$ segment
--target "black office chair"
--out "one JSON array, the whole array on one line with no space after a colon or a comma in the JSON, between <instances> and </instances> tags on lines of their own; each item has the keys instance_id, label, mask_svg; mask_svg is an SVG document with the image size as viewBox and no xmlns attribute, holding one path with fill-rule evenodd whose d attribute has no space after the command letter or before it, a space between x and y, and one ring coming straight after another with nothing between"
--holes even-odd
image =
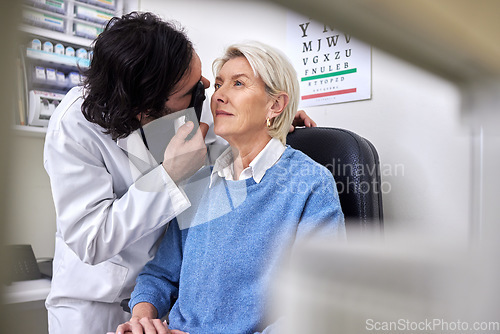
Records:
<instances>
[{"instance_id":1,"label":"black office chair","mask_svg":"<svg viewBox=\"0 0 500 334\"><path fill-rule=\"evenodd\" d=\"M371 232L380 233L383 227L383 214L380 171L379 158L375 147L366 139L350 131L344 129L316 127L317 128L299 128L287 136L287 144L294 148L303 152L317 162L328 168L332 173L336 181L341 205L345 218L347 232L349 236L349 231L355 229L365 233Z\"/></svg>"}]
</instances>

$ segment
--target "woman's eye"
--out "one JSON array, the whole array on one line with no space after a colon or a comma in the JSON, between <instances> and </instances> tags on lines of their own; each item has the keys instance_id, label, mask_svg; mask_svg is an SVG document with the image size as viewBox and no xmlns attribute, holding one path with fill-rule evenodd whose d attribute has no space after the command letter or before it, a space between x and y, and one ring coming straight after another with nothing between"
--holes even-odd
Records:
<instances>
[{"instance_id":1,"label":"woman's eye","mask_svg":"<svg viewBox=\"0 0 500 334\"><path fill-rule=\"evenodd\" d=\"M243 84L243 83L239 81L235 81L235 86L242 86Z\"/></svg>"},{"instance_id":2,"label":"woman's eye","mask_svg":"<svg viewBox=\"0 0 500 334\"><path fill-rule=\"evenodd\" d=\"M216 90L220 88L222 86L220 84L216 83L214 85L214 89Z\"/></svg>"}]
</instances>

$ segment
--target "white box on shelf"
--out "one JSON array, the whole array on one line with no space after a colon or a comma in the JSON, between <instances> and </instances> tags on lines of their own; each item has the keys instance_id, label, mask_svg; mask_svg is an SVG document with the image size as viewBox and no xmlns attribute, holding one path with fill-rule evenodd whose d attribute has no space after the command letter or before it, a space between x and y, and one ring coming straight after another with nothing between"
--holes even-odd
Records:
<instances>
[{"instance_id":1,"label":"white box on shelf","mask_svg":"<svg viewBox=\"0 0 500 334\"><path fill-rule=\"evenodd\" d=\"M28 0L27 3L35 7L43 9L61 14L65 14L65 5L63 0Z\"/></svg>"},{"instance_id":2,"label":"white box on shelf","mask_svg":"<svg viewBox=\"0 0 500 334\"><path fill-rule=\"evenodd\" d=\"M23 12L23 19L31 24L45 28L55 30L60 32L64 32L65 28L65 21L63 18L52 15L34 10L25 9Z\"/></svg>"},{"instance_id":3,"label":"white box on shelf","mask_svg":"<svg viewBox=\"0 0 500 334\"><path fill-rule=\"evenodd\" d=\"M109 20L113 17L113 13L112 12L108 12L101 10L79 5L75 5L75 16L78 18L91 21L94 22L100 23L104 23Z\"/></svg>"},{"instance_id":4,"label":"white box on shelf","mask_svg":"<svg viewBox=\"0 0 500 334\"><path fill-rule=\"evenodd\" d=\"M29 93L29 102L28 121L28 125L33 126L42 126L44 127L48 126L48 122L53 112L64 96L63 94L48 92L36 90L31 90Z\"/></svg>"},{"instance_id":5,"label":"white box on shelf","mask_svg":"<svg viewBox=\"0 0 500 334\"><path fill-rule=\"evenodd\" d=\"M103 28L98 27L94 25L77 22L75 22L74 25L73 30L75 35L81 37L92 39L96 38L103 30Z\"/></svg>"}]
</instances>

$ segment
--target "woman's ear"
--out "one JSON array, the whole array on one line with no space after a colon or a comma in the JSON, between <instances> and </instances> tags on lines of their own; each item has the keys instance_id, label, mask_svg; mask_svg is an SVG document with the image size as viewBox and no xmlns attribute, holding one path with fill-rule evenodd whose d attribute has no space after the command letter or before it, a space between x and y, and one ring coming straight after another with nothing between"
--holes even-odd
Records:
<instances>
[{"instance_id":1,"label":"woman's ear","mask_svg":"<svg viewBox=\"0 0 500 334\"><path fill-rule=\"evenodd\" d=\"M273 98L273 103L270 109L270 112L268 116L271 119L278 116L284 110L287 105L289 101L289 95L283 92L277 95L277 96Z\"/></svg>"}]
</instances>

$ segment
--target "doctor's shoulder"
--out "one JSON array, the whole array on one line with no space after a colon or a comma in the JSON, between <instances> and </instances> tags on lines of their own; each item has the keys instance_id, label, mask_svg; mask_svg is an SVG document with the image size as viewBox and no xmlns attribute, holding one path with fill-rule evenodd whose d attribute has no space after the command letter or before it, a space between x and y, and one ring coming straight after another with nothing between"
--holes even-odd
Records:
<instances>
[{"instance_id":1,"label":"doctor's shoulder","mask_svg":"<svg viewBox=\"0 0 500 334\"><path fill-rule=\"evenodd\" d=\"M85 93L83 87L78 86L73 88L68 92L54 112L49 122L48 133L53 131L55 132L59 131L71 137L75 137L75 139L85 133L95 133L99 138L108 137L111 141L111 135L105 134L106 129L97 124L87 120L82 110L82 105L85 99Z\"/></svg>"},{"instance_id":2,"label":"doctor's shoulder","mask_svg":"<svg viewBox=\"0 0 500 334\"><path fill-rule=\"evenodd\" d=\"M83 87L74 87L66 94L53 113L50 118L49 125L47 130L47 134L54 132L62 131L62 123L70 123L76 121L81 117L81 118L85 119L81 111L81 105L83 102Z\"/></svg>"}]
</instances>

